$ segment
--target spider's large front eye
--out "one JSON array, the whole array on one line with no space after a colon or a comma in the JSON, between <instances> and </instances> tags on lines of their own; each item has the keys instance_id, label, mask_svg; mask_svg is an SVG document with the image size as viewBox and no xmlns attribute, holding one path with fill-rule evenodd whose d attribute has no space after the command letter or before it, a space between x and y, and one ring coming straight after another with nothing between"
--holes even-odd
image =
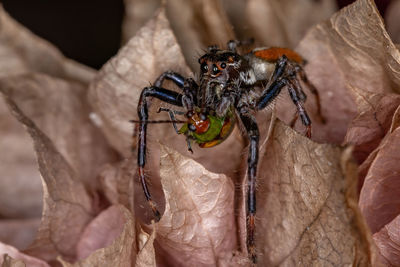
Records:
<instances>
[{"instance_id":1,"label":"spider's large front eye","mask_svg":"<svg viewBox=\"0 0 400 267\"><path fill-rule=\"evenodd\" d=\"M212 70L212 71L214 75L218 74L220 72L217 66L214 64Z\"/></svg>"},{"instance_id":2,"label":"spider's large front eye","mask_svg":"<svg viewBox=\"0 0 400 267\"><path fill-rule=\"evenodd\" d=\"M226 63L224 62L223 61L220 65L220 66L222 69L226 68Z\"/></svg>"},{"instance_id":3,"label":"spider's large front eye","mask_svg":"<svg viewBox=\"0 0 400 267\"><path fill-rule=\"evenodd\" d=\"M208 71L208 66L206 62L205 62L201 64L201 71L204 73Z\"/></svg>"}]
</instances>

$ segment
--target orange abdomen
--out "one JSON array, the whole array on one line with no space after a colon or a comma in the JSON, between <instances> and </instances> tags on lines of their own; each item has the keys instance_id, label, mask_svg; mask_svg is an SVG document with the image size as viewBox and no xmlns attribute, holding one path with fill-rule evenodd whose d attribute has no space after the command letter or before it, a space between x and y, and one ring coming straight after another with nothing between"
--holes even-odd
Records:
<instances>
[{"instance_id":1,"label":"orange abdomen","mask_svg":"<svg viewBox=\"0 0 400 267\"><path fill-rule=\"evenodd\" d=\"M299 54L294 51L287 48L272 47L264 49L258 50L253 51L253 53L256 57L260 58L269 62L275 62L281 57L284 55L290 60L296 62L300 64L303 63L303 59Z\"/></svg>"}]
</instances>

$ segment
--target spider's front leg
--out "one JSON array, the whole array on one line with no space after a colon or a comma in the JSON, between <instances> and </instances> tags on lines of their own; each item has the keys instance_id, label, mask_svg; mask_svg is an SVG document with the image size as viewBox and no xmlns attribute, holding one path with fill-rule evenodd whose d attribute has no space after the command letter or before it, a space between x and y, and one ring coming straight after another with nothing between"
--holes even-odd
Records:
<instances>
[{"instance_id":1,"label":"spider's front leg","mask_svg":"<svg viewBox=\"0 0 400 267\"><path fill-rule=\"evenodd\" d=\"M240 118L246 130L249 142L248 163L247 161L248 167L247 173L248 175L247 198L247 218L246 222L247 234L247 247L249 256L255 264L256 263L257 255L256 257L255 239L255 226L256 204L256 176L258 160L259 148L259 132L257 124L255 118L246 111L246 109L239 110Z\"/></svg>"},{"instance_id":2,"label":"spider's front leg","mask_svg":"<svg viewBox=\"0 0 400 267\"><path fill-rule=\"evenodd\" d=\"M145 177L144 169L146 162L146 142L147 132L148 110L149 98L156 98L164 102L177 106L182 107L183 105L182 101L183 95L173 91L159 87L151 86L143 89L140 97L137 110L139 119L138 144L138 158L137 156L138 164L138 174L146 199L150 206L154 214L156 221L159 221L160 217L160 214L156 207L156 205L153 201L150 193L148 187Z\"/></svg>"},{"instance_id":3,"label":"spider's front leg","mask_svg":"<svg viewBox=\"0 0 400 267\"><path fill-rule=\"evenodd\" d=\"M183 92L183 105L187 111L193 111L193 105L196 101L196 99L198 87L197 83L191 78L185 78L181 75L178 73L171 71L167 71L163 73L154 81L154 86L157 87L161 88L163 83L165 79L170 80L176 84Z\"/></svg>"}]
</instances>

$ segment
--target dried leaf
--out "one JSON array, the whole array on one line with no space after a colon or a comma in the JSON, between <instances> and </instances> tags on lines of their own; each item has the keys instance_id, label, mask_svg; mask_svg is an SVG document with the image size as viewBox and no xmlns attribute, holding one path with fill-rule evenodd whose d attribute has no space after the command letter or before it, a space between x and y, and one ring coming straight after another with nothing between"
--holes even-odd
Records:
<instances>
[{"instance_id":1,"label":"dried leaf","mask_svg":"<svg viewBox=\"0 0 400 267\"><path fill-rule=\"evenodd\" d=\"M199 56L200 51L203 51L208 45L218 45L224 47L229 40L235 39L235 35L226 14L222 8L220 1L210 0L195 0L191 1L179 0L171 0L167 2L167 15L179 43L187 61L192 70L198 70L199 66L197 61Z\"/></svg>"},{"instance_id":2,"label":"dried leaf","mask_svg":"<svg viewBox=\"0 0 400 267\"><path fill-rule=\"evenodd\" d=\"M37 169L37 163L31 139L22 126L11 114L8 109L1 95L0 100L0 151L7 151L7 153L0 153L0 209L0 216L7 218L15 218L40 217L42 209L42 187L40 179L40 175Z\"/></svg>"},{"instance_id":3,"label":"dried leaf","mask_svg":"<svg viewBox=\"0 0 400 267\"><path fill-rule=\"evenodd\" d=\"M103 167L101 172L99 176L99 180L101 185L102 191L105 195L108 201L112 204L120 204L124 205L127 209L133 210L132 204L133 204L133 178L136 173L137 163L135 158L131 159L127 159L123 161L113 165L109 164Z\"/></svg>"},{"instance_id":4,"label":"dried leaf","mask_svg":"<svg viewBox=\"0 0 400 267\"><path fill-rule=\"evenodd\" d=\"M341 143L345 135L347 126L356 114L356 103L352 98L354 93L351 88L356 88L374 93L394 92L399 90L400 86L400 53L389 38L379 13L373 1L369 0L359 0L344 8L337 13L328 21L315 26L300 43L298 50L309 62L306 68L308 76L320 92L321 97L322 111L327 120L327 125L316 125L313 139L322 142L330 142Z\"/></svg>"},{"instance_id":5,"label":"dried leaf","mask_svg":"<svg viewBox=\"0 0 400 267\"><path fill-rule=\"evenodd\" d=\"M376 94L354 88L352 88L353 92L357 95L355 99L358 109L358 115L353 120L349 126L345 138L344 143L347 144L355 145L354 155L358 162L358 163L362 163L374 149L376 149L383 138L389 129L391 124L393 115L396 109L400 104L400 95L390 94Z\"/></svg>"},{"instance_id":6,"label":"dried leaf","mask_svg":"<svg viewBox=\"0 0 400 267\"><path fill-rule=\"evenodd\" d=\"M86 99L86 88L80 84L68 81L58 79L41 74L28 74L2 79L0 82L0 86L19 107L51 140L59 151L84 182L94 187L94 180L96 172L100 166L107 162L114 160L112 152L109 148L104 138L98 130L89 119L90 110Z\"/></svg>"},{"instance_id":7,"label":"dried leaf","mask_svg":"<svg viewBox=\"0 0 400 267\"><path fill-rule=\"evenodd\" d=\"M364 178L369 174L369 178L363 187L360 197L360 206L364 214L368 214L367 222L377 228L381 225L383 227L379 231L374 234L374 239L379 249L380 255L380 260L387 266L396 266L390 264L398 262L398 249L395 244L398 240L395 229L398 219L398 211L397 206L394 202L398 201L395 191L396 190L395 180L391 176L396 174L396 167L393 169L381 169L387 167L391 168L388 164L393 166L394 157L387 153L392 144L388 143L393 137L393 132L400 130L400 105L392 117L392 124L389 131L381 143L379 147L374 150L363 163L360 167L360 178ZM371 219L374 215L378 218L382 214L386 215L382 218L382 221ZM387 196L394 196L392 202ZM379 172L379 168L385 172ZM391 218L394 218L391 222ZM377 193L374 192L376 189Z\"/></svg>"},{"instance_id":8,"label":"dried leaf","mask_svg":"<svg viewBox=\"0 0 400 267\"><path fill-rule=\"evenodd\" d=\"M381 257L382 262L387 266L399 266L400 264L400 215L393 220L385 226L378 232L373 235L374 240L379 249Z\"/></svg>"},{"instance_id":9,"label":"dried leaf","mask_svg":"<svg viewBox=\"0 0 400 267\"><path fill-rule=\"evenodd\" d=\"M0 172L2 176L0 180L0 215L10 218L16 218L40 216L42 208L42 188L37 168L36 159L33 149L31 140L27 134L9 113L4 104L0 101L0 122L0 151L9 151L0 155ZM73 61L65 58L58 49L46 41L36 36L9 16L0 4L0 77L3 77L32 72L40 72L82 83L88 83L94 75L94 70ZM15 201L18 197L19 201Z\"/></svg>"},{"instance_id":10,"label":"dried leaf","mask_svg":"<svg viewBox=\"0 0 400 267\"><path fill-rule=\"evenodd\" d=\"M249 0L245 9L246 19L253 36L257 40L264 45L269 46L295 47L310 27L319 22L330 17L336 9L336 1L328 0L317 1L311 0L300 1L294 0Z\"/></svg>"},{"instance_id":11,"label":"dried leaf","mask_svg":"<svg viewBox=\"0 0 400 267\"><path fill-rule=\"evenodd\" d=\"M15 248L11 246L4 244L0 242L0 261L1 267L21 267L27 265L25 266L31 267L29 266L42 267L49 267L49 265L45 262L39 259L30 256L20 252Z\"/></svg>"},{"instance_id":12,"label":"dried leaf","mask_svg":"<svg viewBox=\"0 0 400 267\"><path fill-rule=\"evenodd\" d=\"M0 220L0 238L1 242L15 247L20 250L27 248L29 244L33 241L36 235L38 228L40 224L40 218L33 218L29 219L4 219ZM13 200L16 201L15 197Z\"/></svg>"},{"instance_id":13,"label":"dried leaf","mask_svg":"<svg viewBox=\"0 0 400 267\"><path fill-rule=\"evenodd\" d=\"M58 49L46 41L36 36L9 16L0 5L0 63L0 77L4 77L8 75L27 73L32 71L46 73L52 76L69 79L87 84L94 76L94 70L64 57Z\"/></svg>"},{"instance_id":14,"label":"dried leaf","mask_svg":"<svg viewBox=\"0 0 400 267\"><path fill-rule=\"evenodd\" d=\"M357 217L357 213L349 208L344 192L353 189L346 188L346 169L342 170L341 161L342 150L334 146L314 143L278 122L275 127L271 136L261 153L257 194L257 200L258 220L256 224L259 258L261 266L282 266L295 265L299 263L306 266L329 265L354 265L367 266L371 265L370 246L367 242L367 234L356 222L363 219ZM354 175L347 180L356 179Z\"/></svg>"},{"instance_id":15,"label":"dried leaf","mask_svg":"<svg viewBox=\"0 0 400 267\"><path fill-rule=\"evenodd\" d=\"M157 226L157 244L161 249L155 252L168 255L163 257L164 261L175 266L215 266L225 258L229 258L237 247L236 227L234 217L234 203L233 199L234 187L232 181L223 174L212 173L196 162L179 154L175 151L165 146L161 146L161 180L166 199L166 206L164 214Z\"/></svg>"},{"instance_id":16,"label":"dried leaf","mask_svg":"<svg viewBox=\"0 0 400 267\"><path fill-rule=\"evenodd\" d=\"M396 129L399 127L400 127L400 105L395 112L392 118L392 123L390 129L390 133L391 133Z\"/></svg>"},{"instance_id":17,"label":"dried leaf","mask_svg":"<svg viewBox=\"0 0 400 267\"><path fill-rule=\"evenodd\" d=\"M228 40L235 39L234 33L232 27L229 23L228 19L219 1L209 0L202 1L198 0L191 1L177 0L170 0L163 4L159 1L149 1L133 0L126 0L126 15L124 23L124 32L129 35L124 37L127 40L137 32L138 26L144 25L143 21L147 21L155 12L157 6L165 7L167 17L177 39L188 63L192 70L198 70L198 65L197 60L199 52L206 48L208 45L215 44L225 46Z\"/></svg>"},{"instance_id":18,"label":"dried leaf","mask_svg":"<svg viewBox=\"0 0 400 267\"><path fill-rule=\"evenodd\" d=\"M139 251L136 258L135 267L156 267L156 260L155 255L154 242L156 235L156 231L153 226L153 230L150 236L149 234L148 234L142 230L141 231L138 236L139 250Z\"/></svg>"},{"instance_id":19,"label":"dried leaf","mask_svg":"<svg viewBox=\"0 0 400 267\"><path fill-rule=\"evenodd\" d=\"M359 203L362 212L367 222L373 233L377 232L396 217L400 214L400 198L399 200L400 188L399 177L400 169L399 164L400 156L400 126L387 135L379 147L366 176L363 187L361 191Z\"/></svg>"},{"instance_id":20,"label":"dried leaf","mask_svg":"<svg viewBox=\"0 0 400 267\"><path fill-rule=\"evenodd\" d=\"M24 267L26 266L24 262L20 260L15 260L11 258L8 254L4 254L4 257L3 264L0 266L5 267Z\"/></svg>"},{"instance_id":21,"label":"dried leaf","mask_svg":"<svg viewBox=\"0 0 400 267\"><path fill-rule=\"evenodd\" d=\"M27 251L27 254L35 256L48 261L54 260L60 254L67 258L75 259L75 247L85 226L93 218L93 213L91 200L82 182L76 175L74 171L54 146L50 139L40 131L37 127L19 108L7 95L3 95L12 113L27 129L33 140L38 159L39 167L43 180L44 200L43 215L41 225L37 236L34 242Z\"/></svg>"},{"instance_id":22,"label":"dried leaf","mask_svg":"<svg viewBox=\"0 0 400 267\"><path fill-rule=\"evenodd\" d=\"M115 205L110 207L98 215L86 228L77 247L78 262L71 264L61 259L59 259L64 267L100 266L131 266L134 261L136 252L135 225L132 215L126 208L121 205Z\"/></svg>"}]
</instances>

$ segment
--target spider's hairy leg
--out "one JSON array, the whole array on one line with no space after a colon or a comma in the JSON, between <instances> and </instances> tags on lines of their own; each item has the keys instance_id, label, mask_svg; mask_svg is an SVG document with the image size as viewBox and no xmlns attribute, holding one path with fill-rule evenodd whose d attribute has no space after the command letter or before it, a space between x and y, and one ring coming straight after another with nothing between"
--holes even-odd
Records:
<instances>
[{"instance_id":1,"label":"spider's hairy leg","mask_svg":"<svg viewBox=\"0 0 400 267\"><path fill-rule=\"evenodd\" d=\"M149 97L154 97L164 102L177 106L182 107L182 99L183 95L173 91L167 89L151 86L153 87L147 87L143 89L140 97L137 109L139 119L138 140L138 158L137 156L138 164L138 174L146 199L154 214L156 221L160 221L160 214L156 207L156 205L152 199L145 177L144 170L146 162L146 145L147 129L148 113Z\"/></svg>"},{"instance_id":2,"label":"spider's hairy leg","mask_svg":"<svg viewBox=\"0 0 400 267\"><path fill-rule=\"evenodd\" d=\"M274 100L281 91L281 90L287 83L287 79L285 78L281 78L283 79L279 79L274 82L262 93L261 97L257 100L256 105L257 110L261 110L263 109Z\"/></svg>"},{"instance_id":3,"label":"spider's hairy leg","mask_svg":"<svg viewBox=\"0 0 400 267\"><path fill-rule=\"evenodd\" d=\"M178 73L171 71L167 71L163 73L155 80L154 85L156 87L162 87L163 83L165 79L173 81L179 88L183 88L184 83L185 79L183 76Z\"/></svg>"},{"instance_id":4,"label":"spider's hairy leg","mask_svg":"<svg viewBox=\"0 0 400 267\"><path fill-rule=\"evenodd\" d=\"M256 263L257 259L255 243L255 226L256 204L256 175L258 162L259 144L259 132L257 124L254 117L245 111L241 110L239 112L242 123L246 130L249 142L248 163L248 169L247 171L248 175L247 198L247 209L246 213L247 217L246 223L247 233L247 249L251 260Z\"/></svg>"},{"instance_id":5,"label":"spider's hairy leg","mask_svg":"<svg viewBox=\"0 0 400 267\"><path fill-rule=\"evenodd\" d=\"M184 78L183 76L176 72L171 71L167 71L163 73L155 80L154 85L154 87L158 87L161 88L165 79L170 80L176 84L183 92L183 106L189 111L193 110L193 104L196 100L195 97L197 94L198 86L196 82L191 78Z\"/></svg>"},{"instance_id":6,"label":"spider's hairy leg","mask_svg":"<svg viewBox=\"0 0 400 267\"><path fill-rule=\"evenodd\" d=\"M287 86L289 93L290 96L297 109L297 113L300 117L302 122L306 127L306 136L311 139L311 121L305 109L304 108L303 103L298 95L298 93L293 83L291 81L289 82L288 82Z\"/></svg>"},{"instance_id":7,"label":"spider's hairy leg","mask_svg":"<svg viewBox=\"0 0 400 267\"><path fill-rule=\"evenodd\" d=\"M317 114L321 122L324 123L326 122L325 118L322 114L321 109L320 96L318 91L314 85L309 81L306 74L304 70L301 66L297 66L297 71L301 79L305 85L309 88L310 92L314 95L317 107Z\"/></svg>"},{"instance_id":8,"label":"spider's hairy leg","mask_svg":"<svg viewBox=\"0 0 400 267\"><path fill-rule=\"evenodd\" d=\"M257 100L256 104L256 108L260 110L264 108L274 100L284 86L287 86L290 96L293 102L296 106L298 114L292 122L294 124L299 114L302 122L307 128L306 132L306 136L311 139L311 121L303 105L306 98L304 93L299 84L296 77L296 73L300 69L296 68L300 65L293 65L293 63L289 61L287 57L284 54L276 63L276 67L273 74L271 79L271 83L267 89L263 91L261 97Z\"/></svg>"},{"instance_id":9,"label":"spider's hairy leg","mask_svg":"<svg viewBox=\"0 0 400 267\"><path fill-rule=\"evenodd\" d=\"M282 77L285 72L288 59L286 56L282 56L276 63L276 66L273 74L271 78L271 81L269 87L265 89L262 93L260 97L257 101L256 106L257 109L260 110L264 108L273 101L280 92L282 88L286 85L287 81L287 80L282 78Z\"/></svg>"}]
</instances>

